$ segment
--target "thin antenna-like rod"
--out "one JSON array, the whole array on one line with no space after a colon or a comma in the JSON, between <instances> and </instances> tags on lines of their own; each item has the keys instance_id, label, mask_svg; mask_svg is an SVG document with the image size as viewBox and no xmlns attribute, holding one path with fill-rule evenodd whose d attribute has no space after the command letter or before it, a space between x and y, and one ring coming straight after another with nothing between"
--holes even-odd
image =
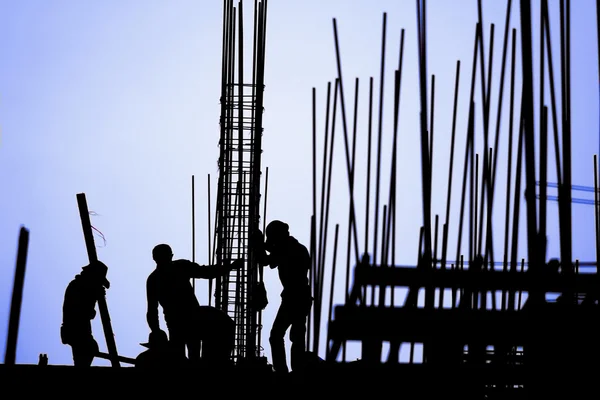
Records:
<instances>
[{"instance_id":1,"label":"thin antenna-like rod","mask_svg":"<svg viewBox=\"0 0 600 400\"><path fill-rule=\"evenodd\" d=\"M29 240L29 230L22 226L20 230L18 245L16 264L12 295L6 347L5 353L4 364L9 365L14 365L15 363L18 338L23 291L24 280L25 274Z\"/></svg>"},{"instance_id":2,"label":"thin antenna-like rod","mask_svg":"<svg viewBox=\"0 0 600 400\"><path fill-rule=\"evenodd\" d=\"M214 249L211 248L211 199L210 201L211 195L210 174L208 174L207 181L208 211L207 226L208 224L208 264L214 264ZM208 286L209 284L208 297L208 305L212 307L212 294L213 280L209 278ZM216 234L216 228L215 230L215 236Z\"/></svg>"},{"instance_id":3,"label":"thin antenna-like rod","mask_svg":"<svg viewBox=\"0 0 600 400\"><path fill-rule=\"evenodd\" d=\"M545 56L544 48L545 43L544 30L545 21L544 14L544 4L540 9L540 64L539 69L540 73L539 90L539 98L540 138L540 189L539 214L538 243L540 256L545 264L546 250L546 220L547 198L547 141L548 137L547 126L547 108L545 105Z\"/></svg>"},{"instance_id":4,"label":"thin antenna-like rod","mask_svg":"<svg viewBox=\"0 0 600 400\"><path fill-rule=\"evenodd\" d=\"M315 238L316 234L316 216L313 214L311 217L310 254L311 258L311 266L309 274L309 284L311 288L314 288L313 279L314 281L314 262L316 251L316 242ZM314 307L311 307L307 320L306 348L309 352L311 348L311 337L312 315L314 312Z\"/></svg>"},{"instance_id":5,"label":"thin antenna-like rod","mask_svg":"<svg viewBox=\"0 0 600 400\"><path fill-rule=\"evenodd\" d=\"M257 38L259 26L258 21L258 0L254 0L253 26L253 48L252 71L252 99L255 99L256 88L257 70ZM252 132L255 132L255 114L256 110L254 104L251 110L251 114Z\"/></svg>"},{"instance_id":6,"label":"thin antenna-like rod","mask_svg":"<svg viewBox=\"0 0 600 400\"><path fill-rule=\"evenodd\" d=\"M494 24L491 24L490 41L490 49L488 71L488 80L486 83L485 52L484 25L483 21L482 4L481 0L478 0L478 24L480 31L480 37L479 44L480 50L479 54L480 58L480 70L483 118L484 144L483 143L484 153L484 169L485 169L487 154L484 150L488 148L489 107L490 85L493 49L494 28ZM471 234L473 235L470 241L472 245L471 257L470 262L475 257L475 253L481 253L477 250L477 196L476 193L472 200L470 209L471 215L472 227ZM481 205L480 209L481 215L480 220L483 220L483 205L485 193L483 189L486 182L482 183L481 198ZM477 172L473 178L473 171L471 168L471 185L477 185ZM473 137L471 152L475 152L475 147L474 142L475 138ZM473 160L473 155L471 155L471 163ZM480 228L479 232L483 232ZM473 194L473 190L470 192Z\"/></svg>"},{"instance_id":7,"label":"thin antenna-like rod","mask_svg":"<svg viewBox=\"0 0 600 400\"><path fill-rule=\"evenodd\" d=\"M321 284L319 279L320 275L321 259L323 251L324 253L323 236L323 230L325 214L326 179L328 146L329 130L330 108L331 86L331 82L328 82L327 91L327 99L326 110L325 127L323 151L323 162L322 171L320 217L318 232L319 231L318 245L316 249L315 265L314 272L314 291L315 305L314 309L316 318L318 314L318 294L321 290L320 286ZM334 110L337 99L337 80L334 90Z\"/></svg>"},{"instance_id":8,"label":"thin antenna-like rod","mask_svg":"<svg viewBox=\"0 0 600 400\"><path fill-rule=\"evenodd\" d=\"M539 256L537 243L537 211L535 191L535 159L534 136L534 108L532 44L531 21L531 6L529 1L521 0L521 35L523 75L522 115L523 121L525 148L525 175L526 189L525 193L527 205L527 234L528 256L529 262L533 265L539 265ZM564 256L562 262L566 262ZM529 293L530 299L533 293ZM561 243L564 241L561 236Z\"/></svg>"},{"instance_id":9,"label":"thin antenna-like rod","mask_svg":"<svg viewBox=\"0 0 600 400\"><path fill-rule=\"evenodd\" d=\"M512 0L508 0L506 11L502 56L500 82L498 104L496 123L496 129L493 148L495 149L492 168L491 169L491 191L489 200L492 204L494 200L497 166L497 162L499 151L499 141L504 89L504 82L506 67L506 61L508 46L509 31ZM510 185L506 187L508 192L506 199L507 205L504 250L504 260L503 269L507 271L507 252L508 218L510 199ZM511 108L509 124L511 132L509 142L509 159L510 161L510 155L512 143L512 135L513 113L512 114L513 101L511 97ZM502 291L502 305L501 309L504 310L506 302L506 291ZM509 161L508 170L507 178L510 184L510 172L511 165ZM513 45L513 64L514 66L514 43ZM513 39L515 32L513 28ZM511 87L511 95L512 97L512 85ZM489 232L492 232L490 227ZM492 249L494 248L489 244Z\"/></svg>"},{"instance_id":10,"label":"thin antenna-like rod","mask_svg":"<svg viewBox=\"0 0 600 400\"><path fill-rule=\"evenodd\" d=\"M486 230L486 245L484 257L484 262L486 267L494 265L494 250L493 241L492 218L492 208L493 210L492 196L490 196L490 201L487 202ZM492 193L493 188L491 188L492 176L493 149L489 148L488 164L486 170L486 178L489 185L488 188ZM493 297L494 301L495 303L495 297Z\"/></svg>"},{"instance_id":11,"label":"thin antenna-like rod","mask_svg":"<svg viewBox=\"0 0 600 400\"><path fill-rule=\"evenodd\" d=\"M238 24L239 22L238 37L238 115L238 181L241 182L244 180L244 150L243 139L244 115L243 105L244 93L243 56L243 11L242 0L238 2L239 13ZM241 229L241 216L240 218L239 229Z\"/></svg>"},{"instance_id":12,"label":"thin antenna-like rod","mask_svg":"<svg viewBox=\"0 0 600 400\"><path fill-rule=\"evenodd\" d=\"M258 4L258 11L256 19L256 66L257 70L255 87L256 85L257 93L255 100L256 115L255 120L255 129L253 130L255 137L255 148L253 152L255 168L254 175L252 181L256 183L260 181L261 150L263 123L262 125L263 103L264 81L264 71L266 48L266 30L267 4L266 0ZM259 196L258 193L252 198L256 200L257 215L258 214ZM263 217L263 233L266 220L266 208ZM258 190L259 185L257 183L252 186ZM254 218L253 223L258 224L258 218Z\"/></svg>"},{"instance_id":13,"label":"thin antenna-like rod","mask_svg":"<svg viewBox=\"0 0 600 400\"><path fill-rule=\"evenodd\" d=\"M433 159L434 137L434 116L435 94L435 75L431 75L431 91L430 108L431 112L430 112L429 135L429 170L433 172Z\"/></svg>"},{"instance_id":14,"label":"thin antenna-like rod","mask_svg":"<svg viewBox=\"0 0 600 400\"><path fill-rule=\"evenodd\" d=\"M354 183L351 177L354 166L351 163L350 149L348 136L348 132L346 120L345 103L345 97L343 89L343 84L339 46L336 20L333 19L334 36L335 42L336 58L338 77L338 81L340 97L341 115L345 149L347 175L349 183L350 203L350 211L352 215L352 219L356 221L353 191L353 187ZM352 224L352 229L354 245L355 260L358 262L359 258L358 247L358 237L356 224Z\"/></svg>"},{"instance_id":15,"label":"thin antenna-like rod","mask_svg":"<svg viewBox=\"0 0 600 400\"><path fill-rule=\"evenodd\" d=\"M493 161L492 174L492 184L491 201L493 201L495 190L495 179L497 167L497 160L499 152L499 141L501 122L504 88L504 82L506 67L506 62L508 46L511 10L512 0L508 0L506 11L505 26L503 44L501 68L499 91L498 104L496 123L496 129L494 143L494 149L495 149Z\"/></svg>"},{"instance_id":16,"label":"thin antenna-like rod","mask_svg":"<svg viewBox=\"0 0 600 400\"><path fill-rule=\"evenodd\" d=\"M218 253L217 249L218 245L217 238L217 234L219 233L219 229L223 229L218 226L219 216L221 213L220 205L222 208L223 202L219 199L218 192L216 201L217 203L216 207L218 211L215 213L213 238L212 255L212 260L213 260L211 264L218 264L217 256L218 258ZM220 174L219 179L222 179L222 174ZM209 280L209 283L212 283L212 280Z\"/></svg>"},{"instance_id":17,"label":"thin antenna-like rod","mask_svg":"<svg viewBox=\"0 0 600 400\"><path fill-rule=\"evenodd\" d=\"M455 260L458 260L461 255L462 255L461 248L465 209L465 202L467 187L467 174L469 167L473 168L472 163L474 162L468 163L472 155L470 150L473 145L471 140L473 135L474 123L474 110L475 106L473 102L469 108L469 120L467 134L467 142L465 148L463 176L462 189L461 196L459 222L457 238L457 245L456 252L457 252Z\"/></svg>"},{"instance_id":18,"label":"thin antenna-like rod","mask_svg":"<svg viewBox=\"0 0 600 400\"><path fill-rule=\"evenodd\" d=\"M600 268L598 263L600 260L600 216L599 203L598 180L598 172L597 155L595 154L593 158L594 164L594 197L595 205L594 203L595 225L596 233L595 237L596 241L596 256L597 274L600 275Z\"/></svg>"},{"instance_id":19,"label":"thin antenna-like rod","mask_svg":"<svg viewBox=\"0 0 600 400\"><path fill-rule=\"evenodd\" d=\"M319 287L320 291L319 304L322 296L322 286L323 280L325 259L326 259L328 225L331 189L331 181L333 166L334 142L335 134L337 103L339 84L339 80L336 79L335 83L336 87L334 91L334 99L332 116L331 135L331 141L329 149L329 160L327 164L327 185L325 193L325 200L324 223L321 234L323 239L320 255L319 266Z\"/></svg>"},{"instance_id":20,"label":"thin antenna-like rod","mask_svg":"<svg viewBox=\"0 0 600 400\"><path fill-rule=\"evenodd\" d=\"M513 206L513 226L512 233L511 256L511 264L510 271L516 271L517 267L517 260L520 213L521 185L522 165L524 138L523 106L522 104L520 115L519 134L517 142L517 155L515 179L515 186ZM515 310L515 291L510 289L508 303L508 310Z\"/></svg>"},{"instance_id":21,"label":"thin antenna-like rod","mask_svg":"<svg viewBox=\"0 0 600 400\"><path fill-rule=\"evenodd\" d=\"M570 71L570 0L565 0L565 6L561 0L561 6L561 37L564 42L562 56L563 62L562 79L564 96L562 97L563 111L562 154L563 166L562 174L563 180L562 196L559 197L562 203L561 214L561 222L560 226L561 236L560 240L561 246L561 256L562 264L571 270L572 255L571 231L572 227L571 204L571 136Z\"/></svg>"},{"instance_id":22,"label":"thin antenna-like rod","mask_svg":"<svg viewBox=\"0 0 600 400\"><path fill-rule=\"evenodd\" d=\"M317 181L316 174L317 164L316 159L317 155L316 140L317 142L316 125L316 89L314 86L312 89L312 154L313 186L313 210L311 218L311 234L310 251L311 263L309 273L309 284L311 288L314 288L313 280L314 280L316 260L317 258L316 254L315 237L316 231L315 227L317 211L316 207L317 189ZM311 316L309 312L307 323L307 329L306 346L307 350L310 349Z\"/></svg>"},{"instance_id":23,"label":"thin antenna-like rod","mask_svg":"<svg viewBox=\"0 0 600 400\"><path fill-rule=\"evenodd\" d=\"M378 235L379 198L380 188L381 162L382 131L383 117L383 106L385 59L386 30L387 14L383 12L382 35L381 60L380 75L379 111L378 128L378 135L376 179L374 215L374 231L373 254L373 262L376 263L377 257Z\"/></svg>"},{"instance_id":24,"label":"thin antenna-like rod","mask_svg":"<svg viewBox=\"0 0 600 400\"><path fill-rule=\"evenodd\" d=\"M401 83L401 69L395 70L394 79L394 125L392 151L392 159L390 175L389 202L389 208L387 214L387 221L384 211L384 232L382 238L383 245L381 266L389 266L389 256L390 236L394 228L394 219L392 218L395 214L396 193L397 179L397 142L399 118ZM380 305L384 305L387 287L383 286L380 290ZM404 31L402 31L401 42L401 54L403 53ZM393 297L393 288L391 291Z\"/></svg>"},{"instance_id":25,"label":"thin antenna-like rod","mask_svg":"<svg viewBox=\"0 0 600 400\"><path fill-rule=\"evenodd\" d=\"M261 65L261 69L264 70L264 64L266 48L266 34L267 18L268 0L263 0L262 5L263 5L262 10L263 8L262 19L262 24L261 28L263 32L262 39L262 46Z\"/></svg>"},{"instance_id":26,"label":"thin antenna-like rod","mask_svg":"<svg viewBox=\"0 0 600 400\"><path fill-rule=\"evenodd\" d=\"M317 153L316 144L317 137L316 130L316 89L314 86L312 89L312 161L313 183L313 203L313 209L312 213L313 217L316 216L317 210L316 202L317 192L317 183L316 172L317 166L316 157Z\"/></svg>"},{"instance_id":27,"label":"thin antenna-like rod","mask_svg":"<svg viewBox=\"0 0 600 400\"><path fill-rule=\"evenodd\" d=\"M476 71L477 64L478 44L481 39L480 24L477 22L474 43L471 81L471 87L470 92L468 126L466 139L463 174L462 192L461 197L459 223L457 240L456 255L455 260L458 260L461 254L462 234L464 219L464 214L467 180L467 173L469 166L469 160L471 163L471 170L473 161L472 149L475 147L474 138L474 121L475 107L474 98Z\"/></svg>"},{"instance_id":28,"label":"thin antenna-like rod","mask_svg":"<svg viewBox=\"0 0 600 400\"><path fill-rule=\"evenodd\" d=\"M336 224L335 231L334 244L332 265L332 269L330 285L330 292L328 310L327 339L326 346L326 350L329 346L330 338L330 330L329 328L331 325L333 310L333 302L335 279L336 264L337 254L337 246L338 240L339 224Z\"/></svg>"},{"instance_id":29,"label":"thin antenna-like rod","mask_svg":"<svg viewBox=\"0 0 600 400\"><path fill-rule=\"evenodd\" d=\"M396 238L396 207L394 203L394 206L392 210L392 241L391 243L392 247L391 264L393 268L395 265L395 260ZM391 289L391 307L395 307L395 286L391 286L390 291ZM399 350L399 344L398 346L398 352Z\"/></svg>"},{"instance_id":30,"label":"thin antenna-like rod","mask_svg":"<svg viewBox=\"0 0 600 400\"><path fill-rule=\"evenodd\" d=\"M388 205L383 205L382 231L381 250L381 256L380 267L385 267L387 260L385 257L386 241L387 233L388 229L387 220ZM380 297L379 300L379 305L384 306L385 286L384 284L383 286L379 288ZM373 306L376 303L373 301ZM373 294L376 292L373 290Z\"/></svg>"},{"instance_id":31,"label":"thin antenna-like rod","mask_svg":"<svg viewBox=\"0 0 600 400\"><path fill-rule=\"evenodd\" d=\"M547 1L542 1L542 8L544 21L545 35L545 39L547 54L548 72L550 84L550 90L552 109L553 132L555 156L556 172L557 183L559 188L562 187L561 158L560 152L558 120L555 91L555 84L553 66L552 50L548 12Z\"/></svg>"},{"instance_id":32,"label":"thin antenna-like rod","mask_svg":"<svg viewBox=\"0 0 600 400\"><path fill-rule=\"evenodd\" d=\"M447 198L446 207L446 214L443 235L441 268L445 270L446 264L447 245L448 235L448 230L450 222L450 210L451 198L452 178L453 170L454 150L456 129L456 125L458 101L458 92L460 76L460 60L458 60L456 66L455 87L453 111L452 130L451 137L450 158L448 172Z\"/></svg>"},{"instance_id":33,"label":"thin antenna-like rod","mask_svg":"<svg viewBox=\"0 0 600 400\"><path fill-rule=\"evenodd\" d=\"M508 240L509 236L510 216L511 176L512 178L512 160L513 138L514 114L514 94L516 59L515 61L516 49L516 30L512 29L512 43L510 89L509 120L509 131L507 147L508 154L507 169L506 196L505 221L504 246L503 271L508 272L508 252L509 244ZM506 302L507 290L502 290L502 310L506 310ZM496 156L499 152L495 152Z\"/></svg>"},{"instance_id":34,"label":"thin antenna-like rod","mask_svg":"<svg viewBox=\"0 0 600 400\"><path fill-rule=\"evenodd\" d=\"M356 78L355 86L354 112L352 146L352 156L351 165L353 166L350 178L352 183L351 185L353 188L354 179L356 148L356 140L358 117L359 78ZM345 288L349 286L350 264L350 253L352 242L351 230L354 223L355 225L354 215L349 209L348 223L347 242L346 265L346 281ZM345 301L347 301L349 295L347 290L345 290ZM350 196L354 196L352 192Z\"/></svg>"},{"instance_id":35,"label":"thin antenna-like rod","mask_svg":"<svg viewBox=\"0 0 600 400\"><path fill-rule=\"evenodd\" d=\"M392 159L390 175L389 200L388 198L389 209L386 226L387 236L385 240L386 242L385 253L383 257L386 261L385 265L387 265L389 250L389 236L392 225L392 210L395 210L396 196L397 170L397 142L399 118L401 82L401 70L396 70L394 78L395 93L394 94L394 125L392 149ZM403 42L403 35L402 37L402 44Z\"/></svg>"},{"instance_id":36,"label":"thin antenna-like rod","mask_svg":"<svg viewBox=\"0 0 600 400\"><path fill-rule=\"evenodd\" d=\"M482 0L478 0L478 24L480 27L481 31L480 35L479 48L481 79L481 87L482 99L484 123L484 129L487 124L486 120L487 116L485 111L487 107L487 100L488 98L486 89L485 70L485 53L484 24L483 17L482 4ZM492 52L490 48L490 53Z\"/></svg>"},{"instance_id":37,"label":"thin antenna-like rod","mask_svg":"<svg viewBox=\"0 0 600 400\"><path fill-rule=\"evenodd\" d=\"M519 290L518 295L518 309L521 310L522 308L522 290ZM524 270L525 259L523 258L521 261L520 273L521 271L521 274Z\"/></svg>"},{"instance_id":38,"label":"thin antenna-like rod","mask_svg":"<svg viewBox=\"0 0 600 400\"><path fill-rule=\"evenodd\" d=\"M395 96L395 102L394 119L395 123L394 128L394 139L393 154L394 160L392 172L393 178L391 192L394 194L390 197L391 211L388 225L391 226L392 236L392 255L391 266L395 265L396 224L396 195L397 157L397 133L399 121L400 97L401 90L404 44L405 30L401 29L400 45L398 69L395 74L395 81L398 81L394 88L398 91ZM397 359L399 351L400 343L396 343L390 351L395 351L393 359ZM394 286L390 287L391 295L391 305L393 308L395 299Z\"/></svg>"},{"instance_id":39,"label":"thin antenna-like rod","mask_svg":"<svg viewBox=\"0 0 600 400\"><path fill-rule=\"evenodd\" d=\"M320 257L318 268L319 273L318 276L319 283L317 296L315 304L315 310L318 316L315 317L315 339L314 351L318 355L320 335L320 325L322 301L324 268L326 256L326 248L329 213L332 167L332 162L334 146L336 114L339 83L339 81L336 77L335 85L333 110L332 115L331 140L331 145L329 151L329 156L327 184L325 206L324 225L321 229L321 236L323 239L322 246L319 253Z\"/></svg>"},{"instance_id":40,"label":"thin antenna-like rod","mask_svg":"<svg viewBox=\"0 0 600 400\"><path fill-rule=\"evenodd\" d=\"M192 215L192 262L195 262L195 194L194 179L194 175L192 175L191 191ZM195 279L192 279L192 285L194 292L195 290Z\"/></svg>"},{"instance_id":41,"label":"thin antenna-like rod","mask_svg":"<svg viewBox=\"0 0 600 400\"><path fill-rule=\"evenodd\" d=\"M486 247L484 257L484 268L494 270L494 249L493 242L492 219L492 203L491 201L487 203L486 232L487 235L486 240ZM486 169L487 175L487 183L492 182L491 173L493 158L493 150L491 147L489 150L488 164ZM492 309L496 311L497 307L495 290L490 292L492 303ZM483 294L483 307L486 308L487 300L487 290Z\"/></svg>"},{"instance_id":42,"label":"thin antenna-like rod","mask_svg":"<svg viewBox=\"0 0 600 400\"><path fill-rule=\"evenodd\" d=\"M486 231L486 239L487 243L486 248L490 246L491 221L489 221L485 230L483 229L484 223L484 204L487 198L487 203L491 206L491 181L488 177L488 172L490 161L488 161L489 136L490 106L490 100L492 89L491 81L492 75L495 24L491 24L490 31L490 49L488 63L486 90L483 113L484 115L484 130L483 157L482 180L481 193L479 225L478 253L481 254L483 232Z\"/></svg>"},{"instance_id":43,"label":"thin antenna-like rod","mask_svg":"<svg viewBox=\"0 0 600 400\"><path fill-rule=\"evenodd\" d=\"M227 84L229 75L229 61L230 55L229 46L230 42L229 38L230 30L230 16L231 0L225 0L223 4L223 26L222 49L221 82L221 92L220 103L221 109L219 125L220 127L220 140L222 143L225 139L229 111L227 106L228 98ZM210 264L215 264L221 261L220 251L216 250L222 246L223 228L219 222L223 221L223 217L226 198L221 193L227 182L226 174L219 174L216 201L216 208L214 229L214 248L212 256L213 262ZM219 145L219 169L225 168L226 159L225 145ZM218 309L219 307L219 289L220 278L215 278L215 302ZM211 305L211 297L213 280L209 281L209 305Z\"/></svg>"},{"instance_id":44,"label":"thin antenna-like rod","mask_svg":"<svg viewBox=\"0 0 600 400\"><path fill-rule=\"evenodd\" d=\"M269 167L266 167L265 181L264 192L265 193L264 197L263 206L263 228L262 232L265 233L267 216L268 185ZM259 329L258 336L258 343L260 346L262 335L262 309L258 314L258 325ZM264 282L263 272L263 268L259 266L258 270L259 274L259 282ZM313 257L313 251L311 251L311 257Z\"/></svg>"},{"instance_id":45,"label":"thin antenna-like rod","mask_svg":"<svg viewBox=\"0 0 600 400\"><path fill-rule=\"evenodd\" d=\"M388 205L389 203L389 208L387 216L387 222L384 221L386 227L383 239L385 244L382 256L382 265L388 266L389 254L389 247L390 235L393 225L392 215L394 215L393 210L395 210L396 196L397 166L397 149L400 100L401 82L402 65L404 41L404 28L401 33L401 36L399 69L395 71L394 78L394 105L393 114L394 118L393 133L392 158L390 174L389 196Z\"/></svg>"},{"instance_id":46,"label":"thin antenna-like rod","mask_svg":"<svg viewBox=\"0 0 600 400\"><path fill-rule=\"evenodd\" d=\"M473 235L472 239L474 244L473 243L472 261L475 257L475 256L480 254L480 252L476 250L476 241L478 229L477 207L477 203L476 201L478 193L479 185L479 153L476 153L475 158L475 169L473 178L472 183L473 187L472 191L473 195L473 201Z\"/></svg>"},{"instance_id":47,"label":"thin antenna-like rod","mask_svg":"<svg viewBox=\"0 0 600 400\"><path fill-rule=\"evenodd\" d=\"M370 77L369 82L369 101L368 124L368 134L367 157L367 172L366 191L365 224L365 238L364 253L368 255L369 241L369 226L370 204L370 199L371 195L370 191L371 173L371 158L372 128L373 95L373 77ZM346 291L347 295L348 297L348 291Z\"/></svg>"},{"instance_id":48,"label":"thin antenna-like rod","mask_svg":"<svg viewBox=\"0 0 600 400\"><path fill-rule=\"evenodd\" d=\"M460 256L460 270L463 271L464 271L464 256L462 253ZM464 288L460 288L460 298L462 301L464 294Z\"/></svg>"},{"instance_id":49,"label":"thin antenna-like rod","mask_svg":"<svg viewBox=\"0 0 600 400\"><path fill-rule=\"evenodd\" d=\"M263 227L262 231L264 234L266 229L266 225L267 217L266 219L267 213L267 203L268 197L267 199L268 193L268 185L269 167L266 167L265 181L265 185L264 187L265 193L263 205ZM261 275L261 281L262 279L262 273Z\"/></svg>"},{"instance_id":50,"label":"thin antenna-like rod","mask_svg":"<svg viewBox=\"0 0 600 400\"><path fill-rule=\"evenodd\" d=\"M542 110L540 129L540 170L539 217L539 235L538 244L543 262L545 263L546 249L546 224L547 202L547 144L548 140L547 123L547 114L548 110L545 105Z\"/></svg>"},{"instance_id":51,"label":"thin antenna-like rod","mask_svg":"<svg viewBox=\"0 0 600 400\"><path fill-rule=\"evenodd\" d=\"M238 258L243 257L243 238L246 232L242 230L243 221L246 207L246 197L242 194L245 192L243 188L247 185L249 186L251 182L246 182L246 175L243 170L244 161L243 126L244 117L243 100L244 96L243 53L243 1L239 0L238 5L239 12L238 27L238 103L238 180L241 184L239 191L238 221L237 234L238 238L237 245L237 254ZM239 310L238 314L240 321L243 321L242 306L242 298L246 297L245 291L241 292L246 285L245 279L246 275L245 270L241 269L233 272L237 278L235 307ZM244 343L245 337L240 335L239 339Z\"/></svg>"},{"instance_id":52,"label":"thin antenna-like rod","mask_svg":"<svg viewBox=\"0 0 600 400\"><path fill-rule=\"evenodd\" d=\"M597 44L598 48L597 51L598 69L599 77L598 75L598 80L600 83L600 0L596 0L596 11L597 15L596 15L597 37ZM600 123L599 125L599 153L600 151ZM596 268L598 268L599 272L600 270L600 266ZM600 93L600 85L599 87L599 95Z\"/></svg>"},{"instance_id":53,"label":"thin antenna-like rod","mask_svg":"<svg viewBox=\"0 0 600 400\"><path fill-rule=\"evenodd\" d=\"M471 128L470 133L471 137L470 158L471 163L470 174L470 183L469 190L470 188L469 201L469 263L473 261L475 256L475 245L477 228L476 215L476 207L477 203L475 195L476 176L477 172L475 163L476 159L474 142L475 132L475 117L471 122ZM475 110L475 105L473 105L473 110Z\"/></svg>"},{"instance_id":54,"label":"thin antenna-like rod","mask_svg":"<svg viewBox=\"0 0 600 400\"><path fill-rule=\"evenodd\" d=\"M426 34L425 27L426 13L425 15L426 6L424 1L417 0L418 28L419 68L420 90L420 95L421 151L422 186L423 196L423 215L424 237L424 251L425 261L422 265L430 269L431 253L431 174L429 158L429 142L427 120L428 112L427 103L426 46L425 38ZM426 305L429 306L433 301L433 294L426 290Z\"/></svg>"},{"instance_id":55,"label":"thin antenna-like rod","mask_svg":"<svg viewBox=\"0 0 600 400\"><path fill-rule=\"evenodd\" d=\"M439 215L437 214L435 215L434 230L434 243L433 252L434 268L437 263L438 257L437 259L438 247L438 239L439 219Z\"/></svg>"},{"instance_id":56,"label":"thin antenna-like rod","mask_svg":"<svg viewBox=\"0 0 600 400\"><path fill-rule=\"evenodd\" d=\"M438 241L439 219L439 215L437 214L435 215L434 230L434 234L433 257L433 268L435 269L437 268L437 264L438 258L437 259L438 251ZM442 286L439 291L439 307L442 308L444 295L443 297L444 292L444 288ZM435 288L432 289L435 290Z\"/></svg>"},{"instance_id":57,"label":"thin antenna-like rod","mask_svg":"<svg viewBox=\"0 0 600 400\"><path fill-rule=\"evenodd\" d=\"M455 309L456 307L457 296L457 292L456 288L452 288L451 291L452 298L451 299L451 309ZM454 271L458 269L456 265L453 263L452 263L450 268L453 272Z\"/></svg>"}]
</instances>

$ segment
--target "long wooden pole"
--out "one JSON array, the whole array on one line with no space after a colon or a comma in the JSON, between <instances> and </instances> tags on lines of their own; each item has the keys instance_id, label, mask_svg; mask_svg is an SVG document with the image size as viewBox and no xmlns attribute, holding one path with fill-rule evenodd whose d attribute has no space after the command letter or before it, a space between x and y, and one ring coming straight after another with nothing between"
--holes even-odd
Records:
<instances>
[{"instance_id":1,"label":"long wooden pole","mask_svg":"<svg viewBox=\"0 0 600 400\"><path fill-rule=\"evenodd\" d=\"M20 322L20 315L22 300L23 288L29 238L29 230L21 226L20 231L13 290L11 304L7 341L6 343L5 362L6 365L14 365L15 363L19 324Z\"/></svg>"},{"instance_id":2,"label":"long wooden pole","mask_svg":"<svg viewBox=\"0 0 600 400\"><path fill-rule=\"evenodd\" d=\"M90 264L98 260L92 230L85 193L80 193L76 195L77 199L80 216L89 262ZM97 300L104 332L111 363L112 367L120 367L117 350L105 296L101 295Z\"/></svg>"}]
</instances>

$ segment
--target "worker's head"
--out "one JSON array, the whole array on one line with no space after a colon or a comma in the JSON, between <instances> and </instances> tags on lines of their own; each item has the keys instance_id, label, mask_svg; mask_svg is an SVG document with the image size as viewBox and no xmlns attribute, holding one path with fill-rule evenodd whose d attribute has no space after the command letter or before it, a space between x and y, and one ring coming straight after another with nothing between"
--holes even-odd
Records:
<instances>
[{"instance_id":1,"label":"worker's head","mask_svg":"<svg viewBox=\"0 0 600 400\"><path fill-rule=\"evenodd\" d=\"M274 220L267 225L266 230L266 245L267 249L278 246L289 237L289 228L288 224L278 220Z\"/></svg>"},{"instance_id":2,"label":"worker's head","mask_svg":"<svg viewBox=\"0 0 600 400\"><path fill-rule=\"evenodd\" d=\"M172 261L173 253L171 247L167 244L159 244L154 247L152 252L153 260L158 264L168 263L168 262Z\"/></svg>"},{"instance_id":3,"label":"worker's head","mask_svg":"<svg viewBox=\"0 0 600 400\"><path fill-rule=\"evenodd\" d=\"M99 261L94 261L89 264L83 267L83 275L87 276L96 281L102 284L107 290L110 286L110 282L106 279L108 268L103 262Z\"/></svg>"}]
</instances>

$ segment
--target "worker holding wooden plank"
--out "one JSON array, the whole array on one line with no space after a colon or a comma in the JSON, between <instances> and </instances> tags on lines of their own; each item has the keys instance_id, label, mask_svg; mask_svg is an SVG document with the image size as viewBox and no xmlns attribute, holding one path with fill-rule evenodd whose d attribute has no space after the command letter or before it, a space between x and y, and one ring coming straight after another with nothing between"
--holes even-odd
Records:
<instances>
[{"instance_id":1,"label":"worker holding wooden plank","mask_svg":"<svg viewBox=\"0 0 600 400\"><path fill-rule=\"evenodd\" d=\"M74 366L90 367L99 350L98 344L92 334L91 321L96 315L96 304L99 298L105 296L105 290L110 287L110 283L106 278L108 267L100 261L96 261L83 267L81 273L77 275L68 285L65 292L63 307L63 323L61 327L61 339L63 344L70 345L72 349Z\"/></svg>"}]
</instances>

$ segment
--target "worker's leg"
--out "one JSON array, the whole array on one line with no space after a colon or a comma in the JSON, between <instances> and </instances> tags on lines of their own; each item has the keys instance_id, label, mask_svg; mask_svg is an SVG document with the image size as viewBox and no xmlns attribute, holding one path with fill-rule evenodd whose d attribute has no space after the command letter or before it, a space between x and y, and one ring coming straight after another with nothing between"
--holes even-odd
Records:
<instances>
[{"instance_id":1,"label":"worker's leg","mask_svg":"<svg viewBox=\"0 0 600 400\"><path fill-rule=\"evenodd\" d=\"M306 349L305 345L306 341L306 330L307 318L309 314L312 303L312 299L306 299L294 305L291 328L290 332L291 350L291 363L292 371L298 372L303 369L305 362L305 357Z\"/></svg>"},{"instance_id":2,"label":"worker's leg","mask_svg":"<svg viewBox=\"0 0 600 400\"><path fill-rule=\"evenodd\" d=\"M185 338L183 330L175 326L169 326L169 344L173 350L174 353L179 357L186 357L186 347Z\"/></svg>"},{"instance_id":3,"label":"worker's leg","mask_svg":"<svg viewBox=\"0 0 600 400\"><path fill-rule=\"evenodd\" d=\"M290 372L287 365L284 342L285 333L292 323L293 314L290 309L289 305L282 301L272 326L270 333L269 342L270 342L273 365L275 372L281 372L283 373Z\"/></svg>"},{"instance_id":4,"label":"worker's leg","mask_svg":"<svg viewBox=\"0 0 600 400\"><path fill-rule=\"evenodd\" d=\"M90 335L75 341L71 345L73 354L74 366L79 367L87 367L91 366L94 358L97 354L99 350L98 344L93 337Z\"/></svg>"}]
</instances>

